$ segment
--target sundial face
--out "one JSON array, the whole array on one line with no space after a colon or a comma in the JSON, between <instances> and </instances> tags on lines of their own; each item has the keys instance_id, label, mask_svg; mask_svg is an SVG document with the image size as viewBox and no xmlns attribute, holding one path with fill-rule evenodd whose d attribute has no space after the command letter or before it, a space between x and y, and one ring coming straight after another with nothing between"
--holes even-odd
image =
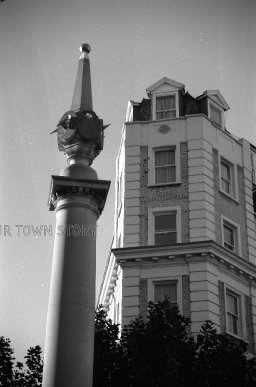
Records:
<instances>
[{"instance_id":1,"label":"sundial face","mask_svg":"<svg viewBox=\"0 0 256 387\"><path fill-rule=\"evenodd\" d=\"M78 122L78 132L81 138L85 141L96 142L99 135L99 122L98 118L96 118L88 114L82 114L79 119Z\"/></svg>"},{"instance_id":2,"label":"sundial face","mask_svg":"<svg viewBox=\"0 0 256 387\"><path fill-rule=\"evenodd\" d=\"M97 152L101 151L103 148L104 133L104 129L110 125L103 126L103 120L98 118L96 114L92 111L80 111L78 112L70 110L63 115L60 120L55 131L51 133L57 132L58 138L58 147L60 151L66 152L67 147L69 148L73 145L83 145L90 144L90 147L94 145Z\"/></svg>"},{"instance_id":3,"label":"sundial face","mask_svg":"<svg viewBox=\"0 0 256 387\"><path fill-rule=\"evenodd\" d=\"M58 130L58 132L59 138L61 142L65 142L66 143L72 141L72 140L76 133L76 129L65 128L61 126L60 126Z\"/></svg>"},{"instance_id":4,"label":"sundial face","mask_svg":"<svg viewBox=\"0 0 256 387\"><path fill-rule=\"evenodd\" d=\"M77 126L77 119L76 115L72 112L66 112L62 117L58 125L58 132L59 142L63 143L67 143L71 141L72 141L73 137L75 137Z\"/></svg>"}]
</instances>

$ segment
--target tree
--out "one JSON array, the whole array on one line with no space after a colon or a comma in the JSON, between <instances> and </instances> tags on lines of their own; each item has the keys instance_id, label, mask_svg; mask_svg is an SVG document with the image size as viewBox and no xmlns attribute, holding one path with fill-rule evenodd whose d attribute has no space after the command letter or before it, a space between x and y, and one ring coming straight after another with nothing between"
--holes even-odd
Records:
<instances>
[{"instance_id":1,"label":"tree","mask_svg":"<svg viewBox=\"0 0 256 387\"><path fill-rule=\"evenodd\" d=\"M256 381L255 364L248 362L245 355L247 348L247 344L240 340L235 339L223 334L218 334L211 321L206 321L196 339L196 350L195 363L193 372L194 384L195 387L218 386L233 387L234 385L245 386L256 386Z\"/></svg>"},{"instance_id":2,"label":"tree","mask_svg":"<svg viewBox=\"0 0 256 387\"><path fill-rule=\"evenodd\" d=\"M165 387L170 385L174 387L230 387L236 385L247 387L252 387L256 385L255 360L247 361L245 354L248 345L242 341L233 339L226 335L218 333L210 321L206 321L196 338L188 333L189 321L180 314L177 308L172 306L168 299L158 304L149 303L147 322L139 317L123 328L120 338L119 326L107 318L107 314L101 306L96 312L95 322L94 376L93 387ZM25 365L18 362L14 365L13 351L10 340L0 336L0 387L40 387L42 383L42 375L43 367L42 352L39 346L29 348L25 357Z\"/></svg>"},{"instance_id":3,"label":"tree","mask_svg":"<svg viewBox=\"0 0 256 387\"><path fill-rule=\"evenodd\" d=\"M32 347L29 348L25 357L26 361L24 367L23 363L18 362L14 365L15 358L11 356L15 353L11 347L10 339L2 337L0 339L0 387L38 387L42 386L42 376L43 368L42 351L40 346Z\"/></svg>"},{"instance_id":4,"label":"tree","mask_svg":"<svg viewBox=\"0 0 256 387\"><path fill-rule=\"evenodd\" d=\"M93 383L94 387L113 386L113 381L117 379L116 374L116 368L118 361L118 337L119 329L118 325L112 323L111 319L107 319L107 314L101 305L96 311L95 322L95 330L94 353L94 366Z\"/></svg>"},{"instance_id":5,"label":"tree","mask_svg":"<svg viewBox=\"0 0 256 387\"><path fill-rule=\"evenodd\" d=\"M245 387L251 387L256 385L255 370L255 364L248 361L245 356L247 345L242 341L234 340L223 334L218 334L212 323L208 321L204 324L197 338L188 333L189 321L181 315L176 307L172 307L171 303L167 299L161 303L148 303L148 317L146 322L140 316L123 328L121 338L118 338L118 326L111 322L102 308L96 313L94 387L105 386L118 387L165 387L170 385L180 387L213 387L220 386L227 387L237 385Z\"/></svg>"},{"instance_id":6,"label":"tree","mask_svg":"<svg viewBox=\"0 0 256 387\"><path fill-rule=\"evenodd\" d=\"M193 339L185 333L189 323L190 322L179 313L177 308L172 307L167 299L163 303L155 304L149 302L148 317L148 321L144 322L140 316L123 328L121 338L118 338L118 325L113 324L111 320L106 318L106 312L101 308L96 312L94 367L94 387L105 386L118 387L143 386L152 387L150 386L164 387L172 383L172 386L186 386L191 381L194 349L195 345Z\"/></svg>"},{"instance_id":7,"label":"tree","mask_svg":"<svg viewBox=\"0 0 256 387\"><path fill-rule=\"evenodd\" d=\"M167 298L164 302L156 304L150 302L148 308L148 319L146 323L140 317L134 320L131 324L124 328L120 344L123 350L127 366L129 370L129 386L162 387L170 385L179 387L188 386L191 381L194 352L194 341L187 333L187 328L190 322L180 314L177 307L172 307Z\"/></svg>"},{"instance_id":8,"label":"tree","mask_svg":"<svg viewBox=\"0 0 256 387\"><path fill-rule=\"evenodd\" d=\"M13 376L13 361L16 360L12 357L13 353L13 349L11 348L11 344L10 339L2 337L1 335L0 340L0 386L7 387L12 386Z\"/></svg>"},{"instance_id":9,"label":"tree","mask_svg":"<svg viewBox=\"0 0 256 387\"><path fill-rule=\"evenodd\" d=\"M37 345L37 346L29 348L25 357L26 361L25 360L26 367L25 369L21 363L17 363L19 370L18 372L16 371L17 387L38 387L42 386L42 379L43 367L42 352L41 347Z\"/></svg>"}]
</instances>

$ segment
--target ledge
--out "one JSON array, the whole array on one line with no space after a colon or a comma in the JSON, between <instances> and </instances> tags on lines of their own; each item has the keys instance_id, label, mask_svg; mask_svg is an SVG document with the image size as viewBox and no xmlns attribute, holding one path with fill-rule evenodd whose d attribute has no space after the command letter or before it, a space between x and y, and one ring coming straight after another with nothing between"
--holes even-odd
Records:
<instances>
[{"instance_id":1,"label":"ledge","mask_svg":"<svg viewBox=\"0 0 256 387\"><path fill-rule=\"evenodd\" d=\"M228 194L224 191L221 189L219 189L219 193L226 198L231 200L235 203L239 205L240 203L238 199Z\"/></svg>"},{"instance_id":2,"label":"ledge","mask_svg":"<svg viewBox=\"0 0 256 387\"><path fill-rule=\"evenodd\" d=\"M256 280L256 265L253 264L239 256L229 251L222 246L211 240L199 242L181 243L162 245L154 245L124 248L119 248L111 249L116 258L116 261L122 266L127 264L131 264L135 262L142 264L148 262L155 263L160 261L165 264L170 264L170 261L183 260L192 262L198 260L209 260L217 262L226 266L230 269L235 270L238 275L244 276L249 280Z\"/></svg>"},{"instance_id":3,"label":"ledge","mask_svg":"<svg viewBox=\"0 0 256 387\"><path fill-rule=\"evenodd\" d=\"M148 183L147 188L159 188L173 186L177 186L182 184L182 182L181 181L177 181L175 182L161 183L157 184L151 183L153 184L149 184Z\"/></svg>"}]
</instances>

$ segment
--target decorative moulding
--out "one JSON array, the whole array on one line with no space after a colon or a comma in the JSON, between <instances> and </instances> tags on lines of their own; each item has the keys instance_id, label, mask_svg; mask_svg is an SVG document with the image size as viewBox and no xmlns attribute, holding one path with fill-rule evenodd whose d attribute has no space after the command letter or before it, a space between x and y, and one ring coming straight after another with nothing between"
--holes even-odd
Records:
<instances>
[{"instance_id":1,"label":"decorative moulding","mask_svg":"<svg viewBox=\"0 0 256 387\"><path fill-rule=\"evenodd\" d=\"M168 133L171 129L168 125L164 124L165 125L161 125L158 129L159 132L163 134L164 134Z\"/></svg>"}]
</instances>

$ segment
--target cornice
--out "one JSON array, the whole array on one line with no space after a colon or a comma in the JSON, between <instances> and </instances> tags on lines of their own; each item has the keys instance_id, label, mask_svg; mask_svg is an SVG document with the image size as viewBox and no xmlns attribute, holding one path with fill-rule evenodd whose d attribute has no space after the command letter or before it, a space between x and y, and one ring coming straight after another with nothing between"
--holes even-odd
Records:
<instances>
[{"instance_id":1,"label":"cornice","mask_svg":"<svg viewBox=\"0 0 256 387\"><path fill-rule=\"evenodd\" d=\"M119 270L137 265L149 267L158 267L183 265L188 265L194 263L210 262L219 267L220 271L229 272L232 277L239 276L243 281L250 282L254 281L256 284L256 265L253 264L234 254L212 240L207 241L186 243L163 245L155 245L119 248L112 249L113 257L110 253L115 262L111 270L109 283L106 287L105 301L104 305L107 310L109 308L111 295L113 294L119 274ZM110 266L106 267L107 272Z\"/></svg>"},{"instance_id":2,"label":"cornice","mask_svg":"<svg viewBox=\"0 0 256 387\"><path fill-rule=\"evenodd\" d=\"M95 180L74 178L62 176L52 176L49 198L49 207L51 211L57 208L57 204L62 200L68 198L74 198L79 196L82 198L87 199L94 202L100 214L104 207L106 199L110 184L110 181L102 180ZM59 203L58 207L60 207Z\"/></svg>"},{"instance_id":3,"label":"cornice","mask_svg":"<svg viewBox=\"0 0 256 387\"><path fill-rule=\"evenodd\" d=\"M165 265L169 265L170 261L177 264L179 262L187 263L192 262L210 260L215 263L220 264L228 269L235 271L239 275L245 276L247 279L256 281L256 266L250 262L224 248L213 241L207 241L164 245L143 246L126 248L111 249L116 258L117 263L123 268L131 265L138 264L142 265L156 263Z\"/></svg>"}]
</instances>

